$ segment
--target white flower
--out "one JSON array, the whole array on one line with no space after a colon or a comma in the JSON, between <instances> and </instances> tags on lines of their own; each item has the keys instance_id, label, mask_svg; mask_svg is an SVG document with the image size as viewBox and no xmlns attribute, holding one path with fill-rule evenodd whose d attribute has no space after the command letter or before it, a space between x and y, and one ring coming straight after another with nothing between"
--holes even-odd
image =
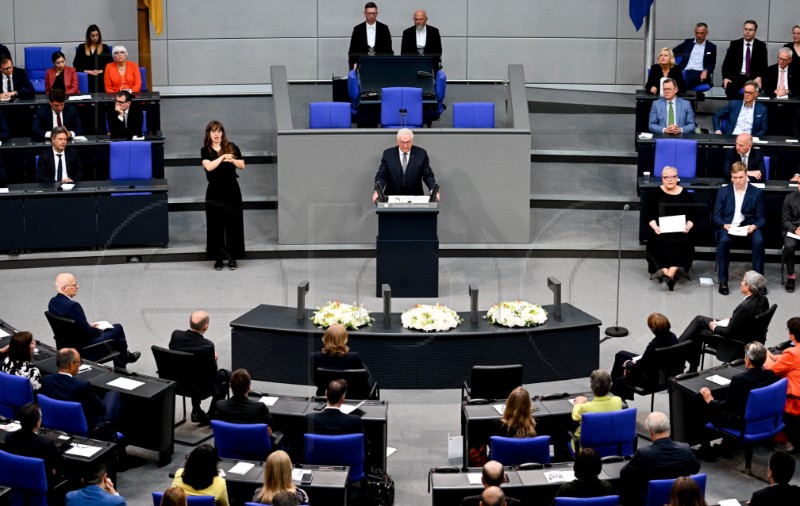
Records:
<instances>
[{"instance_id":1,"label":"white flower","mask_svg":"<svg viewBox=\"0 0 800 506\"><path fill-rule=\"evenodd\" d=\"M345 304L338 301L327 302L327 303L315 311L311 319L314 324L320 327L325 328L329 327L334 324L340 324L345 326L345 328L353 330L364 325L370 325L374 318L369 317L369 312L361 305L355 305Z\"/></svg>"},{"instance_id":2,"label":"white flower","mask_svg":"<svg viewBox=\"0 0 800 506\"><path fill-rule=\"evenodd\" d=\"M426 331L445 331L454 328L463 321L456 312L440 304L434 305L418 305L405 311L401 316L401 321L404 328Z\"/></svg>"},{"instance_id":3,"label":"white flower","mask_svg":"<svg viewBox=\"0 0 800 506\"><path fill-rule=\"evenodd\" d=\"M515 300L517 301L505 301L492 306L484 317L491 323L497 324L508 327L532 327L544 324L547 320L547 312L539 305L533 305L526 301Z\"/></svg>"}]
</instances>

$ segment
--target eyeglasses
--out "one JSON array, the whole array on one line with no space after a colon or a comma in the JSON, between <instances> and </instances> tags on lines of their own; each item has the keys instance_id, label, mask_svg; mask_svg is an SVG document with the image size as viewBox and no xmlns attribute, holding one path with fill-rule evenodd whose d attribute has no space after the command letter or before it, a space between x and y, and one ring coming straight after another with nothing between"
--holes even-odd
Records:
<instances>
[{"instance_id":1,"label":"eyeglasses","mask_svg":"<svg viewBox=\"0 0 800 506\"><path fill-rule=\"evenodd\" d=\"M124 51L114 51L113 53L114 55L121 54L128 54Z\"/></svg>"},{"instance_id":2,"label":"eyeglasses","mask_svg":"<svg viewBox=\"0 0 800 506\"><path fill-rule=\"evenodd\" d=\"M129 103L130 102L126 101L115 100L115 103L122 105Z\"/></svg>"},{"instance_id":3,"label":"eyeglasses","mask_svg":"<svg viewBox=\"0 0 800 506\"><path fill-rule=\"evenodd\" d=\"M0 70L6 71L9 70L10 70L14 67L10 65L10 66L0 68Z\"/></svg>"},{"instance_id":4,"label":"eyeglasses","mask_svg":"<svg viewBox=\"0 0 800 506\"><path fill-rule=\"evenodd\" d=\"M677 179L679 177L676 175L664 175L663 174L662 179L669 180Z\"/></svg>"}]
</instances>

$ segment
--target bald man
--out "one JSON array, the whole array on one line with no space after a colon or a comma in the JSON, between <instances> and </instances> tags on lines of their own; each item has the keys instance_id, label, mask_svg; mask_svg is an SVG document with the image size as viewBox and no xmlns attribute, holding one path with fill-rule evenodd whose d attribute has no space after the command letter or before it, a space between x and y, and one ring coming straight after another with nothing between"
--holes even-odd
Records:
<instances>
[{"instance_id":1,"label":"bald man","mask_svg":"<svg viewBox=\"0 0 800 506\"><path fill-rule=\"evenodd\" d=\"M110 345L113 350L119 352L119 356L113 360L115 367L126 368L128 364L136 362L140 358L141 352L129 352L124 330L120 324L110 324L106 322L89 323L81 304L74 300L77 295L79 286L75 277L70 273L61 273L56 276L55 286L58 293L49 301L48 311L57 316L74 320L75 324L81 329L81 334L74 336L78 348L82 349L87 346L107 340L111 341ZM87 359L100 358L84 351Z\"/></svg>"},{"instance_id":2,"label":"bald man","mask_svg":"<svg viewBox=\"0 0 800 506\"><path fill-rule=\"evenodd\" d=\"M480 506L506 506L506 499L503 491L499 487L493 486L485 489L481 495L481 499Z\"/></svg>"},{"instance_id":3,"label":"bald man","mask_svg":"<svg viewBox=\"0 0 800 506\"><path fill-rule=\"evenodd\" d=\"M501 487L505 477L504 467L500 462L492 460L483 465L482 472L481 481L485 488L485 490L491 488L497 488ZM461 501L461 506L480 506L482 499L481 495L467 496ZM517 499L508 497L504 499L508 506L517 506L522 503Z\"/></svg>"},{"instance_id":4,"label":"bald man","mask_svg":"<svg viewBox=\"0 0 800 506\"><path fill-rule=\"evenodd\" d=\"M410 27L403 31L401 45L401 55L419 55L432 56L433 70L438 70L441 66L441 61L442 47L439 29L427 24L428 18L425 10L416 10L413 16L414 26Z\"/></svg>"},{"instance_id":5,"label":"bald man","mask_svg":"<svg viewBox=\"0 0 800 506\"><path fill-rule=\"evenodd\" d=\"M748 133L741 133L736 138L735 145L735 149L725 149L726 154L723 167L724 179L730 179L731 173L731 168L734 163L741 161L745 166L749 182L758 182L766 178L766 169L763 152L759 149L753 149L753 144L752 135Z\"/></svg>"},{"instance_id":6,"label":"bald man","mask_svg":"<svg viewBox=\"0 0 800 506\"><path fill-rule=\"evenodd\" d=\"M196 393L191 396L193 407L191 417L193 423L207 424L210 418L214 415L216 402L226 397L231 374L225 369L218 369L217 364L218 356L216 352L214 343L203 336L209 328L210 317L206 311L199 310L193 312L190 317L189 329L184 331L176 330L172 333L169 348L173 350L192 353L198 362L199 371L197 371L201 378L198 384ZM208 415L201 409L201 401L211 396L212 399Z\"/></svg>"}]
</instances>

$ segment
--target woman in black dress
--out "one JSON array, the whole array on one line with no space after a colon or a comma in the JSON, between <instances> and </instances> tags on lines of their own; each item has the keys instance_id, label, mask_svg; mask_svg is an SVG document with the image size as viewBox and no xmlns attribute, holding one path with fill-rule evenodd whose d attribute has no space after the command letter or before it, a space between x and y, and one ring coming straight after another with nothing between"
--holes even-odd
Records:
<instances>
[{"instance_id":1,"label":"woman in black dress","mask_svg":"<svg viewBox=\"0 0 800 506\"><path fill-rule=\"evenodd\" d=\"M680 68L676 66L674 54L670 48L665 47L658 52L657 63L651 66L645 88L648 94L659 95L661 88L661 78L671 78L676 81L678 89L678 95L687 92L687 87Z\"/></svg>"},{"instance_id":2,"label":"woman in black dress","mask_svg":"<svg viewBox=\"0 0 800 506\"><path fill-rule=\"evenodd\" d=\"M349 350L348 344L348 334L344 325L338 324L334 324L329 327L322 336L322 340L323 346L321 351L312 353L311 358L312 367L311 372L312 378L317 368L336 369L340 370L357 369L365 369L368 374L368 382L371 388L374 384L374 380L369 369L363 362L358 352ZM324 389L321 385L318 388L316 395L320 396L325 394Z\"/></svg>"},{"instance_id":3,"label":"woman in black dress","mask_svg":"<svg viewBox=\"0 0 800 506\"><path fill-rule=\"evenodd\" d=\"M89 74L89 91L93 93L96 92L105 92L104 82L102 74L106 64L110 62L112 57L110 47L102 42L102 36L99 27L94 24L88 27L86 31L85 42L77 47L75 56L73 62L73 66L76 71Z\"/></svg>"},{"instance_id":4,"label":"woman in black dress","mask_svg":"<svg viewBox=\"0 0 800 506\"><path fill-rule=\"evenodd\" d=\"M660 270L659 277L660 282L666 281L670 291L674 291L675 277L678 267L682 267L688 272L691 267L694 255L694 248L692 235L694 203L692 198L678 183L678 173L676 168L667 166L662 170L662 184L651 197L645 210L647 223L653 231L647 245L646 253L650 275ZM684 215L686 220L685 228L682 232L662 233L658 223L660 217Z\"/></svg>"},{"instance_id":5,"label":"woman in black dress","mask_svg":"<svg viewBox=\"0 0 800 506\"><path fill-rule=\"evenodd\" d=\"M238 175L235 171L245 169L245 162L238 147L227 140L223 124L215 120L209 123L206 128L204 145L201 151L202 164L205 171L208 183L206 196L207 240L207 258L215 260L214 268L220 271L223 267L223 260L228 259L230 269L235 270L238 266L236 260L244 256L243 206L241 192L237 181Z\"/></svg>"}]
</instances>

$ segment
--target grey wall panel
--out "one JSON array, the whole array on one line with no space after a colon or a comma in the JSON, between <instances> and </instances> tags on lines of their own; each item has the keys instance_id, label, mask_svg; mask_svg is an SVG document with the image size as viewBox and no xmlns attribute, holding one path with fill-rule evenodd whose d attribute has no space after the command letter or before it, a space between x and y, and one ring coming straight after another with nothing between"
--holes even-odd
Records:
<instances>
[{"instance_id":1,"label":"grey wall panel","mask_svg":"<svg viewBox=\"0 0 800 506\"><path fill-rule=\"evenodd\" d=\"M616 39L508 39L492 38L490 39L470 39L468 43L468 79L496 79L505 77L508 64L521 63L525 66L525 74L528 82L545 83L594 83L611 84L615 83ZM564 54L570 54L569 65L564 64Z\"/></svg>"},{"instance_id":2,"label":"grey wall panel","mask_svg":"<svg viewBox=\"0 0 800 506\"><path fill-rule=\"evenodd\" d=\"M644 35L644 27L637 33L629 17L629 1L621 0L617 2L617 8L618 12L617 17L617 37L629 39L643 39Z\"/></svg>"},{"instance_id":3,"label":"grey wall panel","mask_svg":"<svg viewBox=\"0 0 800 506\"><path fill-rule=\"evenodd\" d=\"M348 62L347 53L349 45L349 38L322 38L317 40L317 47L319 56L318 61L318 79L328 79L333 75L342 76L347 75L348 70Z\"/></svg>"},{"instance_id":4,"label":"grey wall panel","mask_svg":"<svg viewBox=\"0 0 800 506\"><path fill-rule=\"evenodd\" d=\"M3 13L4 22L0 24L0 42L10 48L10 44L14 43L15 37L15 26L13 22L14 0L0 0L0 13ZM12 56L14 54L12 50Z\"/></svg>"},{"instance_id":5,"label":"grey wall panel","mask_svg":"<svg viewBox=\"0 0 800 506\"><path fill-rule=\"evenodd\" d=\"M365 2L350 0L326 0L318 3L318 36L326 38L346 37L349 39L353 26L357 25L365 20L363 13L363 6ZM378 20L385 23L386 22L381 1L377 2L379 7L379 13Z\"/></svg>"},{"instance_id":6,"label":"grey wall panel","mask_svg":"<svg viewBox=\"0 0 800 506\"><path fill-rule=\"evenodd\" d=\"M717 44L721 51L725 51L730 41L742 37L742 27L745 20L750 19L756 20L759 26L757 37L762 40L767 40L768 34L768 21L767 14L770 10L770 0L756 0L748 1L734 7L730 1L720 0L714 0L707 10L704 6L700 18L709 25L709 40ZM681 0L688 6L696 6L698 2L691 2L691 0ZM664 25L661 21L657 19L658 25ZM683 37L691 37L691 33Z\"/></svg>"},{"instance_id":7,"label":"grey wall panel","mask_svg":"<svg viewBox=\"0 0 800 506\"><path fill-rule=\"evenodd\" d=\"M14 4L14 21L16 41L19 45L47 40L74 41L83 41L86 28L91 24L97 24L101 29L104 39L111 40L134 39L137 33L136 20L136 2L98 2L94 0L71 0L67 3L57 0L39 0L35 1L17 0ZM42 22L52 18L52 23Z\"/></svg>"},{"instance_id":8,"label":"grey wall panel","mask_svg":"<svg viewBox=\"0 0 800 506\"><path fill-rule=\"evenodd\" d=\"M645 70L644 65L644 40L621 39L617 41L616 70L616 84L630 84L642 86L645 82L643 78Z\"/></svg>"},{"instance_id":9,"label":"grey wall panel","mask_svg":"<svg viewBox=\"0 0 800 506\"><path fill-rule=\"evenodd\" d=\"M160 86L169 84L169 73L167 51L167 40L152 40L151 45L151 79L153 86Z\"/></svg>"},{"instance_id":10,"label":"grey wall panel","mask_svg":"<svg viewBox=\"0 0 800 506\"><path fill-rule=\"evenodd\" d=\"M771 0L769 12L769 29L768 36L769 40L778 41L782 41L785 43L792 41L791 28L796 24L800 24L800 9L798 9L798 4L796 0Z\"/></svg>"},{"instance_id":11,"label":"grey wall panel","mask_svg":"<svg viewBox=\"0 0 800 506\"><path fill-rule=\"evenodd\" d=\"M470 1L468 15L468 32L471 37L555 37L616 38L617 8L617 0L563 0L556 2L549 0L504 0L501 8L498 2Z\"/></svg>"},{"instance_id":12,"label":"grey wall panel","mask_svg":"<svg viewBox=\"0 0 800 506\"><path fill-rule=\"evenodd\" d=\"M316 39L308 39L291 39L237 40L227 39L186 41L182 40L170 41L168 47L170 85L249 84L269 82L269 65L286 64L289 79L316 79ZM212 67L209 62L215 63Z\"/></svg>"},{"instance_id":13,"label":"grey wall panel","mask_svg":"<svg viewBox=\"0 0 800 506\"><path fill-rule=\"evenodd\" d=\"M427 6L414 0L386 0L381 2L376 2L379 8L378 20L388 25L393 36L401 36L403 30L413 25L413 12L420 7L426 9L430 24L440 29L442 35L453 36L466 36L467 1L461 0L440 0ZM350 37L354 26L364 21L363 6L367 1L341 0L325 0L318 2L319 14L319 28L318 32L320 37Z\"/></svg>"},{"instance_id":14,"label":"grey wall panel","mask_svg":"<svg viewBox=\"0 0 800 506\"><path fill-rule=\"evenodd\" d=\"M709 25L709 32L708 39L715 43L719 40L730 40L737 37L741 37L741 26L744 20L754 16L762 16L754 18L761 24L766 24L765 14L769 9L769 0L757 0L749 1L746 8L742 7L731 8L731 0L704 0L701 5L695 0L671 0L667 2L656 2L656 37L660 39L678 39L682 40L693 36L694 27L696 23L702 21ZM619 2L627 8L628 2Z\"/></svg>"},{"instance_id":15,"label":"grey wall panel","mask_svg":"<svg viewBox=\"0 0 800 506\"><path fill-rule=\"evenodd\" d=\"M212 0L171 0L167 3L170 37L176 39L203 39L212 34L214 38L245 38L312 37L316 36L316 0L295 0L288 2L284 0L227 0L223 2Z\"/></svg>"},{"instance_id":16,"label":"grey wall panel","mask_svg":"<svg viewBox=\"0 0 800 506\"><path fill-rule=\"evenodd\" d=\"M467 78L467 70L466 66L467 56L467 39L463 37L443 37L442 42L443 50L442 66L449 80L463 80Z\"/></svg>"}]
</instances>

